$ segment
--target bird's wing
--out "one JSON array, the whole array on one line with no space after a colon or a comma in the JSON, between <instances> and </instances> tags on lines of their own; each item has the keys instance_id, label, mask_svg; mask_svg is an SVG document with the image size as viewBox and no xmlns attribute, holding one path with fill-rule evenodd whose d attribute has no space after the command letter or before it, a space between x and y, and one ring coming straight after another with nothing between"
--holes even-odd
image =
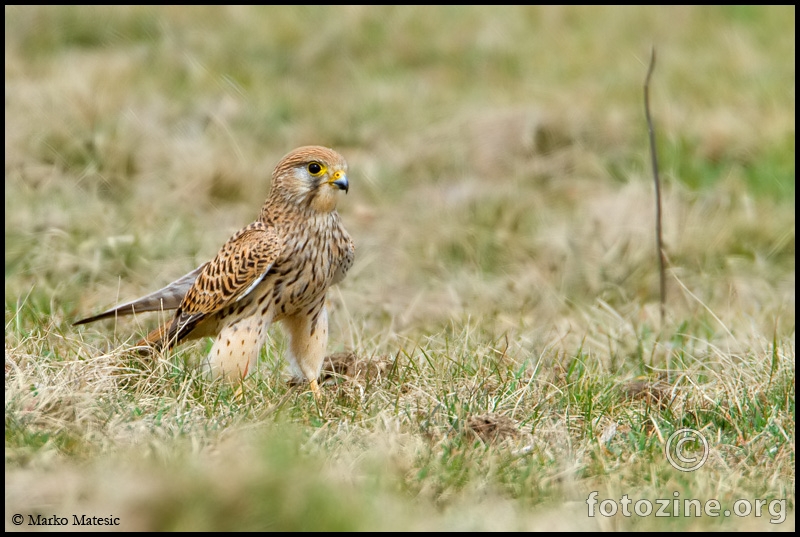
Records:
<instances>
[{"instance_id":1,"label":"bird's wing","mask_svg":"<svg viewBox=\"0 0 800 537\"><path fill-rule=\"evenodd\" d=\"M231 237L212 261L206 264L186 294L166 335L166 340L161 342L172 346L192 331L199 322L249 294L262 280L278 257L283 247L283 242L273 227L260 222L255 222Z\"/></svg>"},{"instance_id":2,"label":"bird's wing","mask_svg":"<svg viewBox=\"0 0 800 537\"><path fill-rule=\"evenodd\" d=\"M108 310L97 315L76 321L73 325L80 325L107 318L151 311L173 310L178 308L186 294L207 264L206 263L159 290L129 302L115 306Z\"/></svg>"}]
</instances>

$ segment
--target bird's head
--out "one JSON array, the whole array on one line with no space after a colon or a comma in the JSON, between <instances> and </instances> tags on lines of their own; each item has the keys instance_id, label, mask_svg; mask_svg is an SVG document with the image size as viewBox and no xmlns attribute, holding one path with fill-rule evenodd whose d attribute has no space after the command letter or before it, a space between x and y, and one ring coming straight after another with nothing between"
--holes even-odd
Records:
<instances>
[{"instance_id":1,"label":"bird's head","mask_svg":"<svg viewBox=\"0 0 800 537\"><path fill-rule=\"evenodd\" d=\"M342 190L349 192L349 184L347 174L347 164L343 157L334 150L319 146L304 146L291 151L278 164L273 172L271 192L271 198L280 200L303 209L309 208L318 212L331 212L336 208L337 194Z\"/></svg>"}]
</instances>

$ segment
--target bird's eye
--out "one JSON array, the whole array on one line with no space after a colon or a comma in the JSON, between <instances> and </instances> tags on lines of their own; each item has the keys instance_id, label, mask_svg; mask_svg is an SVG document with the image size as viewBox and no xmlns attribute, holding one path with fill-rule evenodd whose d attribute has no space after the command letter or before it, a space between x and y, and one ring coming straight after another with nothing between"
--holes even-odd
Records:
<instances>
[{"instance_id":1,"label":"bird's eye","mask_svg":"<svg viewBox=\"0 0 800 537\"><path fill-rule=\"evenodd\" d=\"M312 162L307 165L307 169L313 176L317 176L324 172L324 168L320 163L316 162Z\"/></svg>"}]
</instances>

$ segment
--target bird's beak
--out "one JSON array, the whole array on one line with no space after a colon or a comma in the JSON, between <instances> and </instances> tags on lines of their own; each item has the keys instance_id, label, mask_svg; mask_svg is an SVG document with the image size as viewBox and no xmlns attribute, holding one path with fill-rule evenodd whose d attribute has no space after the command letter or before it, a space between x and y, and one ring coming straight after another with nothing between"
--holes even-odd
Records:
<instances>
[{"instance_id":1,"label":"bird's beak","mask_svg":"<svg viewBox=\"0 0 800 537\"><path fill-rule=\"evenodd\" d=\"M340 189L345 191L347 193L349 190L349 183L346 174L342 171L336 171L333 176L333 180L329 182L334 185Z\"/></svg>"}]
</instances>

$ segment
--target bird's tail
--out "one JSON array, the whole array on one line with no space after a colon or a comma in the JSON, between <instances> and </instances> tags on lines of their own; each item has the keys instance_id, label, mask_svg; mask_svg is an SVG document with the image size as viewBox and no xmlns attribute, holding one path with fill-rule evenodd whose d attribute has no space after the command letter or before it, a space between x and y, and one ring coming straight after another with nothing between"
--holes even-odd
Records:
<instances>
[{"instance_id":1,"label":"bird's tail","mask_svg":"<svg viewBox=\"0 0 800 537\"><path fill-rule=\"evenodd\" d=\"M139 353L145 355L149 355L156 351L161 351L175 345L167 345L170 328L172 324L172 320L170 320L150 332L142 339L137 342L135 346L139 348Z\"/></svg>"}]
</instances>

